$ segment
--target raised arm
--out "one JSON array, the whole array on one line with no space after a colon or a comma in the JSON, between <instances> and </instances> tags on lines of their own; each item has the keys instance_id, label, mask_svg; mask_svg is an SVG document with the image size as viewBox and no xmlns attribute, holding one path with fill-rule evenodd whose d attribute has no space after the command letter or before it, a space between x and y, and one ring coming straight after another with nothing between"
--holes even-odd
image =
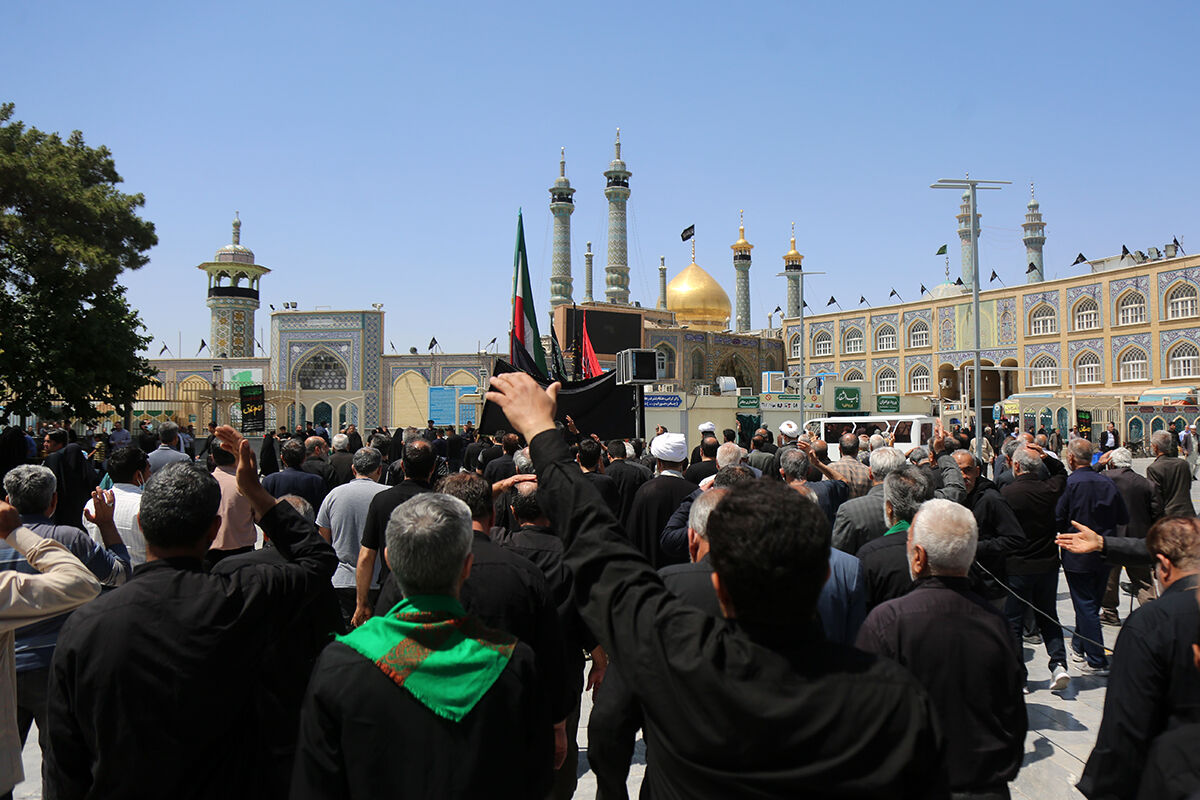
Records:
<instances>
[{"instance_id":1,"label":"raised arm","mask_svg":"<svg viewBox=\"0 0 1200 800\"><path fill-rule=\"evenodd\" d=\"M21 527L19 514L13 506L0 501L0 538L20 553L39 574L29 574L10 570L0 571L0 632L9 631L73 609L95 598L100 593L100 583L84 565L61 544L38 536L27 528Z\"/></svg>"}]
</instances>

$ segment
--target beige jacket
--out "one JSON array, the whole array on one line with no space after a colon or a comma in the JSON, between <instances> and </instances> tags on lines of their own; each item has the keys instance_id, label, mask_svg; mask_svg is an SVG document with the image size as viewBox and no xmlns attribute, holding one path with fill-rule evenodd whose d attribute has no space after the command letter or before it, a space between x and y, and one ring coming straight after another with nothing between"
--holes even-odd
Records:
<instances>
[{"instance_id":1,"label":"beige jacket","mask_svg":"<svg viewBox=\"0 0 1200 800\"><path fill-rule=\"evenodd\" d=\"M16 549L39 574L29 574L8 570L0 571L0 794L7 792L24 779L16 718L16 680L14 646L14 632L18 628L73 609L95 598L100 592L100 584L94 575L60 543L40 537L27 528L19 527L6 540L0 540L0 547L10 546Z\"/></svg>"}]
</instances>

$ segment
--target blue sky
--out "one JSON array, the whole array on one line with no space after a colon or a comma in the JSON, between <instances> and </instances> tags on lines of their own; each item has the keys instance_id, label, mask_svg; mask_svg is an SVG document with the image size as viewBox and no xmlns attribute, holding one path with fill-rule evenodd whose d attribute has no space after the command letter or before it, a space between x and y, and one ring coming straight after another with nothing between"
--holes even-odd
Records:
<instances>
[{"instance_id":1,"label":"blue sky","mask_svg":"<svg viewBox=\"0 0 1200 800\"><path fill-rule=\"evenodd\" d=\"M861 294L881 306L894 286L905 300L942 279L944 262L932 253L947 242L957 276L956 193L927 188L940 177L1012 179L1003 191L982 193L981 272L996 269L1009 284L1024 281L1020 228L1032 180L1047 224L1046 277L1066 276L1077 251L1094 258L1180 239L1187 251L1200 250L1196 86L1200 72L1191 49L1200 9L1191 3L709 3L195 3L44 3L9 4L0 38L0 98L16 102L16 117L43 130L82 130L89 144L110 146L128 192L142 192L160 239L148 266L123 278L154 339L191 356L208 333L204 275L193 268L228 241L233 211L241 212L243 241L268 268L257 325L268 331L267 303L357 309L384 302L387 337L403 352L436 336L449 353L508 333L516 213L523 206L535 296L545 317L549 295L551 217L547 207L562 145L574 188L573 257L577 301L582 295L584 242L597 251L595 293L602 296L607 208L601 191L618 125L631 178L629 251L633 300L654 304L660 254L674 277L691 259L678 231L695 222L698 262L733 292L731 252L741 208L754 250L752 313L755 327L786 297L780 271L793 219L806 269L825 271L805 287L815 310L832 294L850 308Z\"/></svg>"}]
</instances>

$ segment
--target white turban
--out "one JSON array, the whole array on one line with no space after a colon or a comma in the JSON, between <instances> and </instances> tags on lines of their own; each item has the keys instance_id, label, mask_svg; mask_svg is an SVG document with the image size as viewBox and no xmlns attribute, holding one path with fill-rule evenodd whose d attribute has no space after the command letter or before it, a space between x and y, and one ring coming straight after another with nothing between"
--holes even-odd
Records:
<instances>
[{"instance_id":1,"label":"white turban","mask_svg":"<svg viewBox=\"0 0 1200 800\"><path fill-rule=\"evenodd\" d=\"M669 462L682 462L687 458L686 438L683 434L675 433L664 433L653 439L650 447L652 455L657 459Z\"/></svg>"}]
</instances>

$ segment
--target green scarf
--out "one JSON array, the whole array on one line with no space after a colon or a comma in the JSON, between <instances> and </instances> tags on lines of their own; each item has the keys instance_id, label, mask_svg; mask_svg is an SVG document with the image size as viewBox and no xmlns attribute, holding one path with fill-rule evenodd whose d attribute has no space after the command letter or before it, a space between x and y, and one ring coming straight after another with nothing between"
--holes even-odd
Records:
<instances>
[{"instance_id":1,"label":"green scarf","mask_svg":"<svg viewBox=\"0 0 1200 800\"><path fill-rule=\"evenodd\" d=\"M475 617L467 614L456 598L439 595L422 595L405 598L386 615L373 617L349 634L336 639L372 662L398 685L404 688L419 702L439 715L456 722L461 721L483 697L499 677L512 656L517 639L505 633L487 628Z\"/></svg>"}]
</instances>

